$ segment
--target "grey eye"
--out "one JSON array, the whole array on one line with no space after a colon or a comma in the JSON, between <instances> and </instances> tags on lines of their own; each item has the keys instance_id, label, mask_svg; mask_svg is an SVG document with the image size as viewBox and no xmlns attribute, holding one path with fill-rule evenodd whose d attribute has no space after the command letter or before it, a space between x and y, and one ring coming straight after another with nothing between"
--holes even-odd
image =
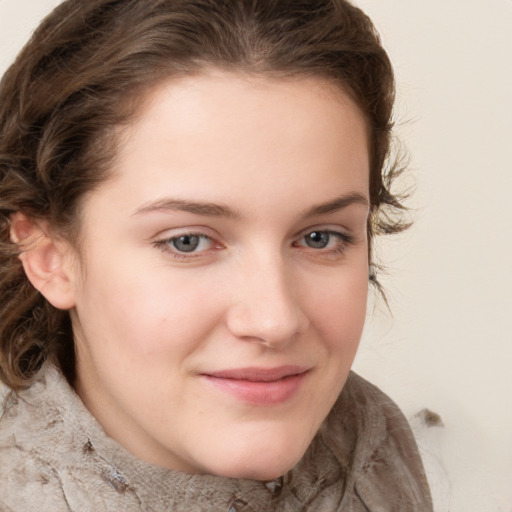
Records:
<instances>
[{"instance_id":1,"label":"grey eye","mask_svg":"<svg viewBox=\"0 0 512 512\"><path fill-rule=\"evenodd\" d=\"M201 241L201 237L197 235L184 235L179 237L172 239L172 245L177 251L184 252L191 252L195 251L198 247Z\"/></svg>"},{"instance_id":2,"label":"grey eye","mask_svg":"<svg viewBox=\"0 0 512 512\"><path fill-rule=\"evenodd\" d=\"M322 249L328 246L330 239L330 234L325 231L316 231L308 234L304 237L305 243L309 247L317 249Z\"/></svg>"}]
</instances>

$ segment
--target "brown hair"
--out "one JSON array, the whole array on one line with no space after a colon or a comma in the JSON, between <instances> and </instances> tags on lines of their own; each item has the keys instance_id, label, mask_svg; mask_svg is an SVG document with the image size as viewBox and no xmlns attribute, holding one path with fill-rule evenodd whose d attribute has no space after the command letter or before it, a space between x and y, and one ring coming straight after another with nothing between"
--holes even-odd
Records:
<instances>
[{"instance_id":1,"label":"brown hair","mask_svg":"<svg viewBox=\"0 0 512 512\"><path fill-rule=\"evenodd\" d=\"M389 163L394 85L392 68L371 21L363 12L344 0L67 0L55 9L41 24L0 83L0 379L15 390L25 387L47 357L56 357L70 379L73 375L74 355L69 313L52 307L31 285L25 276L18 257L19 248L9 240L9 221L11 213L20 211L35 219L41 219L72 241L76 241L80 198L107 178L115 153L114 127L130 121L136 111L137 101L147 88L168 77L195 72L210 67L261 74L318 76L331 80L352 97L369 121L371 152L369 246L376 234L397 232L405 227L398 214L402 207L399 199L390 192L390 184L397 170Z\"/></svg>"}]
</instances>

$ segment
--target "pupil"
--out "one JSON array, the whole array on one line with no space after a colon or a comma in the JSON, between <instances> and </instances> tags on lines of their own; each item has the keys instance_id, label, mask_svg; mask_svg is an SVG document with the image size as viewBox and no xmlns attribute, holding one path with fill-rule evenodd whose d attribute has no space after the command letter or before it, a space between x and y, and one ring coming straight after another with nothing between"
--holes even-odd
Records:
<instances>
[{"instance_id":1,"label":"pupil","mask_svg":"<svg viewBox=\"0 0 512 512\"><path fill-rule=\"evenodd\" d=\"M198 247L200 240L199 236L195 235L185 235L177 238L173 240L172 244L178 251L183 252L192 252Z\"/></svg>"},{"instance_id":2,"label":"pupil","mask_svg":"<svg viewBox=\"0 0 512 512\"><path fill-rule=\"evenodd\" d=\"M313 232L306 236L306 241L307 245L313 248L324 248L328 245L329 241L329 234L325 232Z\"/></svg>"}]
</instances>

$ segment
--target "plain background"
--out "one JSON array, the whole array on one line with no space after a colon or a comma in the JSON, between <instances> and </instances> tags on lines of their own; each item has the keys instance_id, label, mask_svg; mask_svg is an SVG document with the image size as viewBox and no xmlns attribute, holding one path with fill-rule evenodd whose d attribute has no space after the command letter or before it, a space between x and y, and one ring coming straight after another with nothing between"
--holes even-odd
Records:
<instances>
[{"instance_id":1,"label":"plain background","mask_svg":"<svg viewBox=\"0 0 512 512\"><path fill-rule=\"evenodd\" d=\"M387 392L411 419L425 407L439 414L445 427L431 427L419 440L430 459L438 512L512 512L512 496L512 218L512 0L357 0L356 4L363 8L374 21L395 66L398 88L397 133L411 155L410 171L402 186L416 189L410 201L415 224L410 231L380 245L380 256L388 267L388 274L382 277L393 313L389 315L381 300L371 304L367 328L354 368ZM4 71L40 19L60 2L56 0L0 0L0 72Z\"/></svg>"}]
</instances>

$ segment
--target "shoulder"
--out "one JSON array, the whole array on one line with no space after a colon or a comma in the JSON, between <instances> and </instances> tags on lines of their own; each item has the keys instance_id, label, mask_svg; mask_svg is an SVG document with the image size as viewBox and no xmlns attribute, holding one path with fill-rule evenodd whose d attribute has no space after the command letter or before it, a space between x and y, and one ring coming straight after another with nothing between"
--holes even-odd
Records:
<instances>
[{"instance_id":1,"label":"shoulder","mask_svg":"<svg viewBox=\"0 0 512 512\"><path fill-rule=\"evenodd\" d=\"M5 388L1 403L0 416L0 510L16 511L27 510L54 510L58 512L69 508L60 506L65 502L65 498L56 478L54 468L39 455L37 448L42 439L38 439L41 427L46 427L40 423L44 414L44 409L31 406L25 400L26 391L17 395ZM51 450L51 445L46 447Z\"/></svg>"},{"instance_id":2,"label":"shoulder","mask_svg":"<svg viewBox=\"0 0 512 512\"><path fill-rule=\"evenodd\" d=\"M335 433L329 437L333 451L338 451L338 457L347 468L348 484L369 510L390 511L396 512L421 511L430 512L432 508L430 494L423 466L413 434L407 420L397 405L382 391L352 371L343 390L328 419L328 431ZM337 439L345 439L344 445L340 448ZM352 447L347 454L347 444Z\"/></svg>"},{"instance_id":3,"label":"shoulder","mask_svg":"<svg viewBox=\"0 0 512 512\"><path fill-rule=\"evenodd\" d=\"M55 367L47 366L40 373L30 388L15 395L11 394L0 413L0 510L15 512L34 510L57 512L75 510L122 510L131 511L139 509L137 501L131 492L120 493L113 485L109 485L108 463L96 457L92 457L84 447L96 428L84 407L63 376Z\"/></svg>"}]
</instances>

